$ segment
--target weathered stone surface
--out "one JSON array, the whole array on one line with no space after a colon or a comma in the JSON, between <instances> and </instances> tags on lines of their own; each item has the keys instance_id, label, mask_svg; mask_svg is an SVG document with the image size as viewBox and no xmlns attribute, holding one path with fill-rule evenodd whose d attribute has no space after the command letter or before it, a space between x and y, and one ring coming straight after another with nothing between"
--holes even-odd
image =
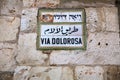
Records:
<instances>
[{"instance_id":1,"label":"weathered stone surface","mask_svg":"<svg viewBox=\"0 0 120 80\"><path fill-rule=\"evenodd\" d=\"M73 80L73 72L71 68L67 67L31 67L33 68L29 67L21 66L23 67L17 67L17 69L15 71L14 80Z\"/></svg>"},{"instance_id":2,"label":"weathered stone surface","mask_svg":"<svg viewBox=\"0 0 120 80\"><path fill-rule=\"evenodd\" d=\"M26 7L33 7L35 2L35 0L23 0L23 6Z\"/></svg>"},{"instance_id":3,"label":"weathered stone surface","mask_svg":"<svg viewBox=\"0 0 120 80\"><path fill-rule=\"evenodd\" d=\"M116 66L76 66L74 71L74 75L73 72L73 68L67 67L41 67L37 66L39 67L22 66L18 66L15 70L14 76L14 80L75 80L73 79L78 80L119 80L120 75L119 72L120 74L119 69L119 65L118 67Z\"/></svg>"},{"instance_id":4,"label":"weathered stone surface","mask_svg":"<svg viewBox=\"0 0 120 80\"><path fill-rule=\"evenodd\" d=\"M53 65L62 65L67 64L65 65L69 64L73 64L72 63L75 57L77 58L78 55L76 53L76 56L74 55L73 51L66 51L60 50L62 51L53 51L50 55L50 64Z\"/></svg>"},{"instance_id":5,"label":"weathered stone surface","mask_svg":"<svg viewBox=\"0 0 120 80\"><path fill-rule=\"evenodd\" d=\"M13 80L13 72L0 72L0 80Z\"/></svg>"},{"instance_id":6,"label":"weathered stone surface","mask_svg":"<svg viewBox=\"0 0 120 80\"><path fill-rule=\"evenodd\" d=\"M94 7L107 6L114 6L115 2L115 0L68 0L70 1L64 0L60 0L60 4L59 7L64 8L75 8L88 7Z\"/></svg>"},{"instance_id":7,"label":"weathered stone surface","mask_svg":"<svg viewBox=\"0 0 120 80\"><path fill-rule=\"evenodd\" d=\"M16 63L14 58L15 54L16 44L12 44L8 43L10 44L6 43L0 43L0 71L13 71L16 66Z\"/></svg>"},{"instance_id":8,"label":"weathered stone surface","mask_svg":"<svg viewBox=\"0 0 120 80\"><path fill-rule=\"evenodd\" d=\"M30 66L29 66L19 66L15 69L14 78L13 80L30 80L28 79L30 72L29 72L31 68Z\"/></svg>"},{"instance_id":9,"label":"weathered stone surface","mask_svg":"<svg viewBox=\"0 0 120 80\"><path fill-rule=\"evenodd\" d=\"M95 52L100 51L98 52L103 51L107 54L111 53L112 52L119 52L120 54L119 40L120 40L119 37L119 33L114 33L110 32L112 33L108 32L109 33L105 32L100 32L102 33L89 33L88 36L87 47L87 51L94 51Z\"/></svg>"},{"instance_id":10,"label":"weathered stone surface","mask_svg":"<svg viewBox=\"0 0 120 80\"><path fill-rule=\"evenodd\" d=\"M23 0L23 3L24 7L53 7L57 6L60 2L60 0Z\"/></svg>"},{"instance_id":11,"label":"weathered stone surface","mask_svg":"<svg viewBox=\"0 0 120 80\"><path fill-rule=\"evenodd\" d=\"M0 49L8 49L6 48L11 49L12 49L16 48L16 44L8 43L0 43Z\"/></svg>"},{"instance_id":12,"label":"weathered stone surface","mask_svg":"<svg viewBox=\"0 0 120 80\"><path fill-rule=\"evenodd\" d=\"M118 67L116 66L104 66L104 73L105 71L104 76L105 76L105 80L119 80L120 78L120 73L119 75L120 72Z\"/></svg>"},{"instance_id":13,"label":"weathered stone surface","mask_svg":"<svg viewBox=\"0 0 120 80\"><path fill-rule=\"evenodd\" d=\"M21 15L22 5L22 0L16 0L18 1L14 0L0 0L0 15Z\"/></svg>"},{"instance_id":14,"label":"weathered stone surface","mask_svg":"<svg viewBox=\"0 0 120 80\"><path fill-rule=\"evenodd\" d=\"M85 8L86 14L86 19L87 25L86 23L88 31L89 32L93 32L108 31L119 32L119 28L118 17L118 11L116 7L103 7L101 8Z\"/></svg>"},{"instance_id":15,"label":"weathered stone surface","mask_svg":"<svg viewBox=\"0 0 120 80\"><path fill-rule=\"evenodd\" d=\"M29 78L31 79L29 80L36 80L34 79L41 80L73 80L73 74L72 70L68 67L36 67L31 69L31 73Z\"/></svg>"},{"instance_id":16,"label":"weathered stone surface","mask_svg":"<svg viewBox=\"0 0 120 80\"><path fill-rule=\"evenodd\" d=\"M74 75L72 68L73 70L72 66L71 68L67 67L63 67L62 70L61 76L60 80L74 80L73 77L74 79L73 75Z\"/></svg>"},{"instance_id":17,"label":"weathered stone surface","mask_svg":"<svg viewBox=\"0 0 120 80\"><path fill-rule=\"evenodd\" d=\"M14 65L13 57L13 53L11 49L4 49L0 50L0 60L1 58L0 63L0 70L4 70L5 66L7 71L11 66L12 68L13 63Z\"/></svg>"},{"instance_id":18,"label":"weathered stone surface","mask_svg":"<svg viewBox=\"0 0 120 80\"><path fill-rule=\"evenodd\" d=\"M116 65L120 65L120 60L119 62L120 56L120 52L113 52L105 51L89 52L85 51L87 52L78 51L80 50L76 51L53 51L50 56L50 64L53 65L96 65L94 64L98 65L96 64L106 65L104 64L109 65L107 64Z\"/></svg>"},{"instance_id":19,"label":"weathered stone surface","mask_svg":"<svg viewBox=\"0 0 120 80\"><path fill-rule=\"evenodd\" d=\"M29 33L27 34L21 34L19 35L18 48L18 53L16 57L17 62L21 65L43 65L47 64L46 60L48 59L48 55L47 54L43 54L41 51L37 50L36 49L36 40L37 34L35 33Z\"/></svg>"},{"instance_id":20,"label":"weathered stone surface","mask_svg":"<svg viewBox=\"0 0 120 80\"><path fill-rule=\"evenodd\" d=\"M119 80L120 78L120 66L116 67L118 68L117 71L117 79Z\"/></svg>"},{"instance_id":21,"label":"weathered stone surface","mask_svg":"<svg viewBox=\"0 0 120 80\"><path fill-rule=\"evenodd\" d=\"M75 80L104 80L103 74L104 72L103 68L98 66L94 67L82 66L77 66L75 69L75 75L77 79Z\"/></svg>"},{"instance_id":22,"label":"weathered stone surface","mask_svg":"<svg viewBox=\"0 0 120 80\"><path fill-rule=\"evenodd\" d=\"M95 3L93 2L99 3L97 2L102 3L109 3L109 4L113 3L114 5L115 1L116 0L68 0L71 1L77 1L87 3ZM60 1L63 2L67 2L69 1L63 0Z\"/></svg>"},{"instance_id":23,"label":"weathered stone surface","mask_svg":"<svg viewBox=\"0 0 120 80\"><path fill-rule=\"evenodd\" d=\"M89 32L97 32L95 31L99 32L103 30L104 30L105 24L104 26L105 22L105 19L106 21L104 13L103 8L87 8L85 9L86 13L86 22L87 24L86 25Z\"/></svg>"},{"instance_id":24,"label":"weathered stone surface","mask_svg":"<svg viewBox=\"0 0 120 80\"><path fill-rule=\"evenodd\" d=\"M37 27L37 15L38 9L36 8L31 8L29 9L28 7L26 10L25 8L22 12L21 23L20 31L29 32L35 32Z\"/></svg>"},{"instance_id":25,"label":"weathered stone surface","mask_svg":"<svg viewBox=\"0 0 120 80\"><path fill-rule=\"evenodd\" d=\"M112 7L110 8L104 8L105 15L106 19L106 31L112 31L119 32L119 18L118 14L119 16L118 9L117 7Z\"/></svg>"},{"instance_id":26,"label":"weathered stone surface","mask_svg":"<svg viewBox=\"0 0 120 80\"><path fill-rule=\"evenodd\" d=\"M16 17L14 17L2 16L4 17L0 16L0 34L1 38L0 36L0 41L10 41L18 39L17 38L18 29L20 25L20 19Z\"/></svg>"}]
</instances>

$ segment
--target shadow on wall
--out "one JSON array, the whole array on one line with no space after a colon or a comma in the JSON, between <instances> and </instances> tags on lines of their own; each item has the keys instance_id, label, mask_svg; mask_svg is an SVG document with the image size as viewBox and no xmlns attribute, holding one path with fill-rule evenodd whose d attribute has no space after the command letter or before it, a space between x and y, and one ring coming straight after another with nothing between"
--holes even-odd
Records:
<instances>
[{"instance_id":1,"label":"shadow on wall","mask_svg":"<svg viewBox=\"0 0 120 80\"><path fill-rule=\"evenodd\" d=\"M119 38L120 36L120 0L116 0L116 6L118 7L118 11L119 19Z\"/></svg>"}]
</instances>

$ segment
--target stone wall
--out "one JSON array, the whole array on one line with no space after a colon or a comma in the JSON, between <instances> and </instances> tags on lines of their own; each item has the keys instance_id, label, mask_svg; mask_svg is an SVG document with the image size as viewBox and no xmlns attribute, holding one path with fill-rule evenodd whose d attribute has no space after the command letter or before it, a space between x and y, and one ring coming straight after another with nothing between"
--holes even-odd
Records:
<instances>
[{"instance_id":1,"label":"stone wall","mask_svg":"<svg viewBox=\"0 0 120 80\"><path fill-rule=\"evenodd\" d=\"M115 7L115 0L0 0L0 55L0 80L119 80L120 78L120 43L119 30L118 13L118 9L119 8ZM87 47L86 51L78 50L50 50L46 51L38 50L36 49L36 45L37 31L36 33L37 25L37 18L38 8L73 8L71 9L78 8L85 8L86 16L87 38Z\"/></svg>"}]
</instances>

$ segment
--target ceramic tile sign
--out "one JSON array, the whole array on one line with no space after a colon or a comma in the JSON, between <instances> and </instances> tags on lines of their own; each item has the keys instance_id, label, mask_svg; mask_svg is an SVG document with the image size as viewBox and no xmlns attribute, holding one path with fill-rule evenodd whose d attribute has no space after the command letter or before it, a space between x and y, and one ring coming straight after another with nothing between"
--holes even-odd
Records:
<instances>
[{"instance_id":1,"label":"ceramic tile sign","mask_svg":"<svg viewBox=\"0 0 120 80\"><path fill-rule=\"evenodd\" d=\"M37 34L38 34L37 41L37 49L50 50L50 49L57 50L62 50L67 49L65 50L72 49L81 49L85 50L86 46L86 33L85 29L86 31L85 20L85 13L84 9L39 9L38 16L38 26L37 31L38 29Z\"/></svg>"}]
</instances>

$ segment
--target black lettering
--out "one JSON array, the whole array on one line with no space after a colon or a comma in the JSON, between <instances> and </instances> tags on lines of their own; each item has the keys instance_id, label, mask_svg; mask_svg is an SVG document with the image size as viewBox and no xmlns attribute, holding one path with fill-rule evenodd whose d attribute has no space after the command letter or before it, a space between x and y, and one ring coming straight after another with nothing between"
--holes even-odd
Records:
<instances>
[{"instance_id":1,"label":"black lettering","mask_svg":"<svg viewBox=\"0 0 120 80\"><path fill-rule=\"evenodd\" d=\"M80 38L52 38L52 44L82 44L82 39ZM45 43L46 44L50 44L50 40L48 38L46 43L46 40L42 39L41 40L42 44Z\"/></svg>"},{"instance_id":2,"label":"black lettering","mask_svg":"<svg viewBox=\"0 0 120 80\"><path fill-rule=\"evenodd\" d=\"M44 38L41 38L41 43L44 44Z\"/></svg>"},{"instance_id":3,"label":"black lettering","mask_svg":"<svg viewBox=\"0 0 120 80\"><path fill-rule=\"evenodd\" d=\"M52 44L55 44L55 38L52 38Z\"/></svg>"},{"instance_id":4,"label":"black lettering","mask_svg":"<svg viewBox=\"0 0 120 80\"><path fill-rule=\"evenodd\" d=\"M66 38L63 38L63 44L67 44L67 42Z\"/></svg>"},{"instance_id":5,"label":"black lettering","mask_svg":"<svg viewBox=\"0 0 120 80\"><path fill-rule=\"evenodd\" d=\"M79 44L82 44L82 41L80 37L79 40Z\"/></svg>"},{"instance_id":6,"label":"black lettering","mask_svg":"<svg viewBox=\"0 0 120 80\"><path fill-rule=\"evenodd\" d=\"M71 39L71 44L74 44L74 38Z\"/></svg>"},{"instance_id":7,"label":"black lettering","mask_svg":"<svg viewBox=\"0 0 120 80\"><path fill-rule=\"evenodd\" d=\"M70 38L68 38L67 41L67 43L70 43Z\"/></svg>"},{"instance_id":8,"label":"black lettering","mask_svg":"<svg viewBox=\"0 0 120 80\"><path fill-rule=\"evenodd\" d=\"M46 40L47 44L50 44L50 39L48 38L47 42Z\"/></svg>"},{"instance_id":9,"label":"black lettering","mask_svg":"<svg viewBox=\"0 0 120 80\"><path fill-rule=\"evenodd\" d=\"M59 38L56 39L56 44L59 44Z\"/></svg>"},{"instance_id":10,"label":"black lettering","mask_svg":"<svg viewBox=\"0 0 120 80\"><path fill-rule=\"evenodd\" d=\"M78 38L75 38L75 44L78 44Z\"/></svg>"}]
</instances>

